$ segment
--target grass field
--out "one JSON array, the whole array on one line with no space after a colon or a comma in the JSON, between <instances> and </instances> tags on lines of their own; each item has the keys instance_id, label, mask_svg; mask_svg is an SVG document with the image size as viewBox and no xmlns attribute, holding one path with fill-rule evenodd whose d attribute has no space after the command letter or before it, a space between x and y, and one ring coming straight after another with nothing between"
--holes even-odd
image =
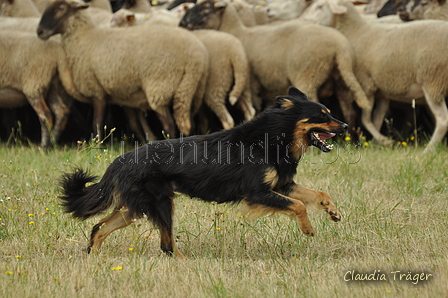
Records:
<instances>
[{"instance_id":1,"label":"grass field","mask_svg":"<svg viewBox=\"0 0 448 298\"><path fill-rule=\"evenodd\" d=\"M184 260L168 258L160 252L158 231L145 220L113 233L99 250L88 256L85 251L90 231L99 218L79 222L61 211L58 200L58 180L62 173L78 166L90 169L92 173L101 175L111 160L119 154L118 149L81 150L62 148L46 153L27 147L0 148L0 297L329 297L448 297L448 210L448 149L442 146L436 153L422 154L422 148L401 147L383 148L367 144L361 148L341 147L326 155L311 150L299 166L296 180L302 185L330 193L342 215L342 222L331 223L324 214L309 212L316 234L312 239L302 235L296 222L287 217L279 215L250 220L242 216L237 206L210 204L180 196L176 199L175 232L179 248L188 258ZM375 280L357 281L360 276Z\"/></svg>"}]
</instances>

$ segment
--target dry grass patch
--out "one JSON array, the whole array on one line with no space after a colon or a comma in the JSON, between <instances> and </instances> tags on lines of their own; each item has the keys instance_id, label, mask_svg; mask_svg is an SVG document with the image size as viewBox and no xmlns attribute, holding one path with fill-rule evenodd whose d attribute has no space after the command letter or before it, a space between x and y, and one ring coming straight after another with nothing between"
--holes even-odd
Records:
<instances>
[{"instance_id":1,"label":"dry grass patch","mask_svg":"<svg viewBox=\"0 0 448 298\"><path fill-rule=\"evenodd\" d=\"M446 228L448 224L448 151L443 147L436 153L423 155L421 149L403 148L387 149L370 147L342 149L325 155L312 150L299 165L297 181L304 186L329 192L342 214L342 221L338 223L329 222L324 214L309 213L317 235L311 239L301 234L297 224L287 217L277 216L248 220L242 216L237 206L210 204L180 196L176 200L175 233L179 248L189 259L185 260L170 259L159 252L159 232L144 219L125 229L113 233L105 242L101 250L91 255L84 254L90 231L97 218L80 222L63 213L59 207L57 182L62 172L77 166L87 168L101 176L108 164L119 152L99 150L85 151L63 148L47 153L24 147L0 148L0 283L3 297L131 297L137 296L156 297L447 297L446 281L448 277L448 254ZM384 273L387 281L352 282L352 272L370 274L378 280ZM414 286L416 273L432 274L427 282L419 280Z\"/></svg>"}]
</instances>

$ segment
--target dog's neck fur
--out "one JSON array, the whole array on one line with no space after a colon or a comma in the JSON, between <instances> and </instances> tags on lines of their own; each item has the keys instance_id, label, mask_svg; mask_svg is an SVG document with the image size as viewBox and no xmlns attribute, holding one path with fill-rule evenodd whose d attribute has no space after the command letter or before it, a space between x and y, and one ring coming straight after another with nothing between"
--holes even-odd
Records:
<instances>
[{"instance_id":1,"label":"dog's neck fur","mask_svg":"<svg viewBox=\"0 0 448 298\"><path fill-rule=\"evenodd\" d=\"M263 113L259 115L251 121L246 122L227 131L222 131L228 136L222 139L234 143L241 143L248 147L253 146L267 146L266 152L269 164L277 165L287 163L297 165L301 158L308 148L309 144L296 144L294 140L294 127L284 121L278 121L278 117L289 117L280 112L282 110L272 109L271 113ZM265 130L260 128L268 127L267 131L274 131L277 132L268 134Z\"/></svg>"}]
</instances>

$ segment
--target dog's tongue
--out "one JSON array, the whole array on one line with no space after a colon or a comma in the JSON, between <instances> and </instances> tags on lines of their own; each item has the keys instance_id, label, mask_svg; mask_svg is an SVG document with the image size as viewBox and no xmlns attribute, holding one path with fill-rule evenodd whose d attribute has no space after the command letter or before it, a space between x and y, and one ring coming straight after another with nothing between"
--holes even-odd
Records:
<instances>
[{"instance_id":1,"label":"dog's tongue","mask_svg":"<svg viewBox=\"0 0 448 298\"><path fill-rule=\"evenodd\" d=\"M320 132L316 133L318 134L320 139L323 141L332 137L336 135L335 133L329 133Z\"/></svg>"}]
</instances>

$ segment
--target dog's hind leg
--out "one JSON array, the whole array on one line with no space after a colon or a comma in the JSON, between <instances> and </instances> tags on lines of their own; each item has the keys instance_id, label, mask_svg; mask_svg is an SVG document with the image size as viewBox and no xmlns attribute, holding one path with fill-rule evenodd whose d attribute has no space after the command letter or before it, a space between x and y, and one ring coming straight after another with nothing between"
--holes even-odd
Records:
<instances>
[{"instance_id":1,"label":"dog's hind leg","mask_svg":"<svg viewBox=\"0 0 448 298\"><path fill-rule=\"evenodd\" d=\"M289 185L283 193L294 200L298 200L302 202L307 206L315 210L322 210L328 213L329 218L335 222L340 221L340 215L337 210L331 198L327 193L306 188L295 183Z\"/></svg>"},{"instance_id":2,"label":"dog's hind leg","mask_svg":"<svg viewBox=\"0 0 448 298\"><path fill-rule=\"evenodd\" d=\"M88 254L93 250L97 250L101 248L102 243L107 236L114 231L118 229L123 228L131 224L136 220L129 218L127 209L120 209L118 210L114 210L112 214L103 219L97 224L93 228L91 233L91 237L89 246L87 249Z\"/></svg>"},{"instance_id":3,"label":"dog's hind leg","mask_svg":"<svg viewBox=\"0 0 448 298\"><path fill-rule=\"evenodd\" d=\"M147 215L149 219L153 221L158 228L160 232L161 242L161 250L165 253L170 256L175 255L180 258L185 258L181 252L177 248L173 235L173 220L174 206L172 197L163 197L158 201L157 205L153 206L149 211Z\"/></svg>"}]
</instances>

